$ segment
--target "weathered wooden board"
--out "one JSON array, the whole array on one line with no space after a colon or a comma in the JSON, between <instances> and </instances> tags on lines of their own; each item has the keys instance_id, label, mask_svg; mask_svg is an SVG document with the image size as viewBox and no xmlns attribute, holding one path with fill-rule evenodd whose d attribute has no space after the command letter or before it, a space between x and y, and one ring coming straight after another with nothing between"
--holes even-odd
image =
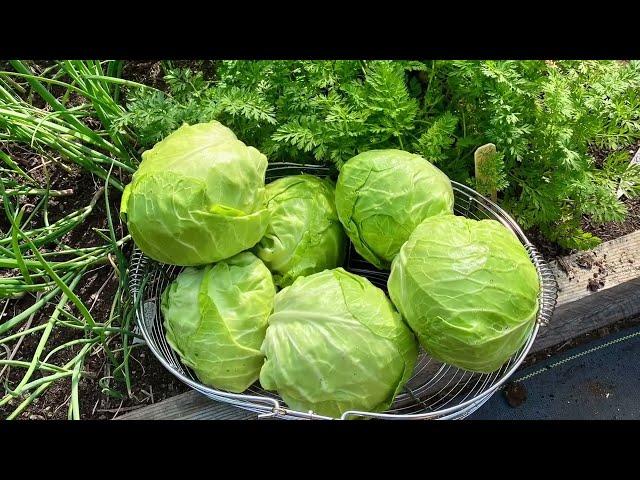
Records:
<instances>
[{"instance_id":1,"label":"weathered wooden board","mask_svg":"<svg viewBox=\"0 0 640 480\"><path fill-rule=\"evenodd\" d=\"M138 409L117 417L116 420L209 420L213 419L220 420L230 420L257 419L256 414L225 403L214 401L195 391L191 391L169 398L149 406Z\"/></svg>"},{"instance_id":2,"label":"weathered wooden board","mask_svg":"<svg viewBox=\"0 0 640 480\"><path fill-rule=\"evenodd\" d=\"M620 320L640 314L640 230L605 243L588 252L577 253L550 263L558 282L559 292L557 305L553 317L548 326L541 328L531 351L533 353L549 347L563 343L570 339Z\"/></svg>"},{"instance_id":3,"label":"weathered wooden board","mask_svg":"<svg viewBox=\"0 0 640 480\"><path fill-rule=\"evenodd\" d=\"M603 244L589 252L571 255L551 263L559 285L558 301L554 315L548 326L541 328L531 351L536 352L565 342L570 339L620 320L640 314L640 230ZM122 420L157 419L256 419L256 414L225 404L213 401L193 390L144 408L138 409L117 418ZM434 363L433 368L425 369L424 374L430 374L439 367Z\"/></svg>"},{"instance_id":4,"label":"weathered wooden board","mask_svg":"<svg viewBox=\"0 0 640 480\"><path fill-rule=\"evenodd\" d=\"M640 230L604 243L590 251L576 253L551 262L551 266L557 279L559 288L558 307L598 293L603 290L611 288L640 276ZM590 280L594 290L588 288ZM602 280L602 284L597 283Z\"/></svg>"},{"instance_id":5,"label":"weathered wooden board","mask_svg":"<svg viewBox=\"0 0 640 480\"><path fill-rule=\"evenodd\" d=\"M640 277L630 281L587 297L579 301L557 307L551 322L547 327L541 328L531 350L531 354L546 348L560 344L586 333L624 319L640 315Z\"/></svg>"}]
</instances>

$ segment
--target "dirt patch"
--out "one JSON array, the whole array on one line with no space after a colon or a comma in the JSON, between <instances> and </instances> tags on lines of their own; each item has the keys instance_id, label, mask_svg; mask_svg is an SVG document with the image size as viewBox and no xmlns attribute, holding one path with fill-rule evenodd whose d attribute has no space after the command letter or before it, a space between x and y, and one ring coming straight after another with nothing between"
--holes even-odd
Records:
<instances>
[{"instance_id":1,"label":"dirt patch","mask_svg":"<svg viewBox=\"0 0 640 480\"><path fill-rule=\"evenodd\" d=\"M605 385L597 381L593 380L585 383L586 390L591 394L595 396L608 398L611 393L611 389L609 386Z\"/></svg>"},{"instance_id":2,"label":"dirt patch","mask_svg":"<svg viewBox=\"0 0 640 480\"><path fill-rule=\"evenodd\" d=\"M86 360L83 370L85 376L79 383L80 414L82 419L95 419L100 420L111 419L119 414L161 401L167 398L187 391L187 387L166 371L145 347L134 349L130 358L132 385L130 398L126 393L126 389L121 385L116 385L121 392L125 392L122 399L105 393L99 382L104 375L105 356L100 353L92 355ZM34 401L18 418L23 419L56 419L60 420L68 418L68 407L70 388L70 381L65 379L55 383L41 396ZM23 399L15 399L4 407L0 407L0 418L6 418ZM71 356L78 351L68 353Z\"/></svg>"},{"instance_id":3,"label":"dirt patch","mask_svg":"<svg viewBox=\"0 0 640 480\"><path fill-rule=\"evenodd\" d=\"M584 230L597 236L604 241L612 240L640 229L640 197L633 199L627 199L623 201L628 211L626 218L623 222L611 222L603 224L596 224L587 218L583 218L582 227Z\"/></svg>"},{"instance_id":4,"label":"dirt patch","mask_svg":"<svg viewBox=\"0 0 640 480\"><path fill-rule=\"evenodd\" d=\"M188 389L167 371L144 346L133 347L130 358L131 393L128 397L124 383L107 378L113 375L113 366L109 363L104 350L97 345L85 360L82 371L83 377L79 383L80 413L82 419L112 419L116 414L160 401L168 397L184 392ZM105 265L86 277L82 285L78 287L76 292L89 309L96 322L106 322L118 284L110 265ZM67 378L56 382L18 417L22 419L67 419L70 383ZM83 330L60 327L53 330L47 342L41 360L56 346L70 341L84 338ZM30 361L40 340L40 334L26 335L14 360ZM63 364L71 360L83 345L77 345L65 349L51 356L49 360L56 364ZM55 305L51 303L38 312L31 323L31 327L47 323ZM3 377L3 382L13 386L17 385L26 370L12 367ZM0 409L0 418L6 418L25 397L13 401ZM33 303L32 297L19 300L14 308L15 313L22 311ZM109 344L111 351L118 351L122 346L118 335ZM105 386L123 393L122 397L108 392ZM37 371L32 380L42 377ZM69 308L70 313L78 315L74 308ZM12 350L15 342L7 346Z\"/></svg>"},{"instance_id":5,"label":"dirt patch","mask_svg":"<svg viewBox=\"0 0 640 480\"><path fill-rule=\"evenodd\" d=\"M513 408L515 408L519 406L526 401L528 394L525 386L520 382L509 382L505 387L503 391L508 404Z\"/></svg>"},{"instance_id":6,"label":"dirt patch","mask_svg":"<svg viewBox=\"0 0 640 480\"><path fill-rule=\"evenodd\" d=\"M593 292L597 291L605 286L606 279L609 273L609 268L605 254L600 257L593 251L589 251L575 257L573 262L578 268L586 270L593 271L592 275L587 282L587 289ZM573 278L575 270L572 265L568 264L564 258L558 258L558 263L567 274L570 280Z\"/></svg>"},{"instance_id":7,"label":"dirt patch","mask_svg":"<svg viewBox=\"0 0 640 480\"><path fill-rule=\"evenodd\" d=\"M592 292L595 292L604 287L605 285L604 279L595 277L588 279L587 285L587 289ZM596 275L598 274L593 274Z\"/></svg>"},{"instance_id":8,"label":"dirt patch","mask_svg":"<svg viewBox=\"0 0 640 480\"><path fill-rule=\"evenodd\" d=\"M145 60L141 61L125 61L122 72L122 78L140 83L157 88L162 90L166 89L166 84L163 79L164 75L161 62L156 60Z\"/></svg>"},{"instance_id":9,"label":"dirt patch","mask_svg":"<svg viewBox=\"0 0 640 480\"><path fill-rule=\"evenodd\" d=\"M190 388L179 381L163 367L146 347L140 347L133 352L131 364L132 392L131 396L120 400L102 396L98 406L94 408L88 408L83 418L92 419L110 419L122 413L156 403L165 399L187 391Z\"/></svg>"},{"instance_id":10,"label":"dirt patch","mask_svg":"<svg viewBox=\"0 0 640 480\"><path fill-rule=\"evenodd\" d=\"M620 222L611 222L600 224L594 222L585 216L582 220L581 227L584 231L592 234L600 238L603 242L615 239L634 232L640 229L640 197L632 199L623 199L623 202L626 207L628 212L624 221ZM549 260L568 255L576 251L570 249L564 248L545 238L537 228L532 228L525 231L526 235L544 257Z\"/></svg>"},{"instance_id":11,"label":"dirt patch","mask_svg":"<svg viewBox=\"0 0 640 480\"><path fill-rule=\"evenodd\" d=\"M167 91L167 85L163 78L165 73L162 62L155 60L137 60L133 61L125 61L122 72L122 78L151 86L160 90ZM215 77L216 61L186 60L173 60L170 65L174 68L189 68L195 72L202 72L205 79L210 80Z\"/></svg>"},{"instance_id":12,"label":"dirt patch","mask_svg":"<svg viewBox=\"0 0 640 480\"><path fill-rule=\"evenodd\" d=\"M524 233L527 237L544 257L548 260L571 254L572 250L562 247L546 238L537 227L526 229Z\"/></svg>"},{"instance_id":13,"label":"dirt patch","mask_svg":"<svg viewBox=\"0 0 640 480\"><path fill-rule=\"evenodd\" d=\"M621 199L627 210L627 214L625 220L621 222L596 223L591 219L586 216L582 218L581 227L584 231L591 233L604 241L608 241L633 232L640 229L640 198L631 199L625 198ZM595 147L591 147L589 153L594 159L597 168L603 168L604 162L611 151ZM640 141L628 147L630 158L640 149Z\"/></svg>"}]
</instances>

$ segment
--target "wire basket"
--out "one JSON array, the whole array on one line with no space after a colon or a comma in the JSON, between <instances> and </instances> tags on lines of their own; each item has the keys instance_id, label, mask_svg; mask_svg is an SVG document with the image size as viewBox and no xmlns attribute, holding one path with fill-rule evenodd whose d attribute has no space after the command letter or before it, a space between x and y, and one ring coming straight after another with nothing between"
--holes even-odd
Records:
<instances>
[{"instance_id":1,"label":"wire basket","mask_svg":"<svg viewBox=\"0 0 640 480\"><path fill-rule=\"evenodd\" d=\"M390 409L382 413L351 411L343 413L341 419L359 417L389 419L461 419L473 413L497 391L517 369L531 348L540 326L549 323L557 298L557 284L552 271L512 218L496 204L464 185L452 181L455 199L454 214L476 219L493 219L499 221L516 235L526 249L538 273L541 285L537 320L524 346L497 371L487 374L474 373L437 361L421 350L413 375L406 385L403 392L399 393ZM259 414L258 418L315 419L330 419L312 412L301 412L290 409L277 394L263 390L257 382L241 395L218 390L202 385L193 372L182 364L178 356L167 343L160 308L160 296L165 289L184 267L161 264L150 259L135 249L132 255L130 270L130 287L136 307L137 324L149 348L165 368L190 387L215 400L228 403ZM374 269L370 264L360 257L350 245L344 269L363 276L386 292L388 273ZM267 182L286 176L303 173L325 176L335 173L329 167L286 163L271 163L266 172Z\"/></svg>"}]
</instances>

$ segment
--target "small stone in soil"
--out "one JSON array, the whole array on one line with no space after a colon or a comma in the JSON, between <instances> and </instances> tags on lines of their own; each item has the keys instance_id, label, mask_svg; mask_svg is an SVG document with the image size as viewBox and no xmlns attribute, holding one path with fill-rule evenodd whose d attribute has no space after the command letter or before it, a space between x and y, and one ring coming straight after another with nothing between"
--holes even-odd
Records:
<instances>
[{"instance_id":1,"label":"small stone in soil","mask_svg":"<svg viewBox=\"0 0 640 480\"><path fill-rule=\"evenodd\" d=\"M584 254L579 256L575 259L575 262L578 266L582 268L586 268L590 269L593 265L594 263L594 259L588 254Z\"/></svg>"},{"instance_id":2,"label":"small stone in soil","mask_svg":"<svg viewBox=\"0 0 640 480\"><path fill-rule=\"evenodd\" d=\"M525 387L522 383L518 382L509 382L505 387L504 393L507 401L510 407L515 408L519 406L526 401L527 397L527 391Z\"/></svg>"}]
</instances>

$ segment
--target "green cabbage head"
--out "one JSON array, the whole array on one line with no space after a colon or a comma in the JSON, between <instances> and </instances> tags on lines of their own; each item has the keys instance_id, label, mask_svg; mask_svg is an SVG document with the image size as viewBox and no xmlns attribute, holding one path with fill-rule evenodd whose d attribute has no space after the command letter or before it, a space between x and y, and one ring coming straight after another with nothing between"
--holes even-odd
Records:
<instances>
[{"instance_id":1,"label":"green cabbage head","mask_svg":"<svg viewBox=\"0 0 640 480\"><path fill-rule=\"evenodd\" d=\"M233 132L218 122L214 122L182 126L142 155L142 161L130 184L126 186L121 203L121 213L126 214L127 226L137 246L148 256L160 262L185 266L203 265L225 259L254 246L264 234L268 223L268 212L265 207L265 175L267 158L253 147L249 147L237 139Z\"/></svg>"},{"instance_id":2,"label":"green cabbage head","mask_svg":"<svg viewBox=\"0 0 640 480\"><path fill-rule=\"evenodd\" d=\"M275 289L270 272L256 256L249 252L243 252L227 260L201 268L188 267L182 271L163 293L161 304L167 341L180 356L184 364L191 368L203 384L219 389L239 393L245 390L258 379L264 359L260 347L264 339L268 318L274 305Z\"/></svg>"},{"instance_id":3,"label":"green cabbage head","mask_svg":"<svg viewBox=\"0 0 640 480\"><path fill-rule=\"evenodd\" d=\"M341 221L357 252L369 262L380 269L389 269L391 262L414 229L424 219L434 215L453 212L454 197L451 183L446 175L422 157L405 151L389 149L367 151L348 160L341 169L336 186L336 207Z\"/></svg>"},{"instance_id":4,"label":"green cabbage head","mask_svg":"<svg viewBox=\"0 0 640 480\"><path fill-rule=\"evenodd\" d=\"M425 351L436 359L470 371L488 373L498 369L522 347L535 323L538 309L539 280L536 270L523 246L512 232L495 220L474 220L451 215L426 218L414 231L393 262L388 282L388 290L392 300L417 336Z\"/></svg>"},{"instance_id":5,"label":"green cabbage head","mask_svg":"<svg viewBox=\"0 0 640 480\"><path fill-rule=\"evenodd\" d=\"M266 186L267 205L270 215L270 222L265 235L256 247L256 253L265 263L274 275L274 282L279 286L288 286L299 276L304 276L340 266L344 260L346 244L346 237L337 215L334 202L334 186L331 181L308 175L283 177Z\"/></svg>"},{"instance_id":6,"label":"green cabbage head","mask_svg":"<svg viewBox=\"0 0 640 480\"><path fill-rule=\"evenodd\" d=\"M382 290L374 286L366 279L338 268L295 279L294 283L278 292L262 349L267 358L260 374L260 382L264 389L277 391L290 407L299 411L309 411L329 417L337 417L349 410L380 411L388 409L396 395L411 376L417 357L417 341Z\"/></svg>"}]
</instances>

